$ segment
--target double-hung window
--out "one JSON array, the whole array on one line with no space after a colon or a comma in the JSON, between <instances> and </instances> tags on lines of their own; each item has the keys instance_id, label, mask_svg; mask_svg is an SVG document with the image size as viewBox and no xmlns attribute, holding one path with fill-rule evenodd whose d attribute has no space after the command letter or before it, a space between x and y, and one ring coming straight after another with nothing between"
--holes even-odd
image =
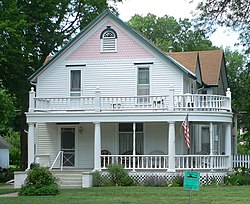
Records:
<instances>
[{"instance_id":1,"label":"double-hung window","mask_svg":"<svg viewBox=\"0 0 250 204\"><path fill-rule=\"evenodd\" d=\"M81 70L77 70L79 69L75 70L70 70L70 96L81 96L82 79L81 74Z\"/></svg>"},{"instance_id":2,"label":"double-hung window","mask_svg":"<svg viewBox=\"0 0 250 204\"><path fill-rule=\"evenodd\" d=\"M150 79L149 66L141 66L143 67L138 67L137 78L137 95L140 96L146 96L150 95ZM139 97L139 102L148 102L148 97L141 97L140 99Z\"/></svg>"},{"instance_id":3,"label":"double-hung window","mask_svg":"<svg viewBox=\"0 0 250 204\"><path fill-rule=\"evenodd\" d=\"M119 123L119 154L133 154L133 123ZM143 138L143 123L136 123L135 136L135 146L136 154L143 154L144 145Z\"/></svg>"}]
</instances>

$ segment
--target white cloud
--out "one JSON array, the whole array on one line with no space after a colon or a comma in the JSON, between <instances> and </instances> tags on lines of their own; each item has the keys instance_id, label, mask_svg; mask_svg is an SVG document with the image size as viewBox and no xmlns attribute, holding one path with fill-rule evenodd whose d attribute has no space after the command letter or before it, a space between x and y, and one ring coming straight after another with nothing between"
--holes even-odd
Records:
<instances>
[{"instance_id":1,"label":"white cloud","mask_svg":"<svg viewBox=\"0 0 250 204\"><path fill-rule=\"evenodd\" d=\"M176 0L172 1L168 0L125 0L121 3L118 3L118 11L120 12L120 16L119 16L122 20L127 21L135 14L143 15L144 16L150 13L154 14L158 16L162 16L166 15L173 16L176 18L192 18L191 11L195 9L195 4L189 4L188 1L190 0Z\"/></svg>"}]
</instances>

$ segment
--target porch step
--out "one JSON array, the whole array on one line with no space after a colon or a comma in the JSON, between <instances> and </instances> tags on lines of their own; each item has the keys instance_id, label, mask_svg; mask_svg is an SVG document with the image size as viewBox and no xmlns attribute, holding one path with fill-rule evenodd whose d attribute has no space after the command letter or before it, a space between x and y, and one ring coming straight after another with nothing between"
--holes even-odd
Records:
<instances>
[{"instance_id":1,"label":"porch step","mask_svg":"<svg viewBox=\"0 0 250 204\"><path fill-rule=\"evenodd\" d=\"M77 188L82 187L82 172L84 171L78 170L62 170L64 171L56 170L52 170L53 175L57 177L58 179L58 184L60 187L73 188Z\"/></svg>"}]
</instances>

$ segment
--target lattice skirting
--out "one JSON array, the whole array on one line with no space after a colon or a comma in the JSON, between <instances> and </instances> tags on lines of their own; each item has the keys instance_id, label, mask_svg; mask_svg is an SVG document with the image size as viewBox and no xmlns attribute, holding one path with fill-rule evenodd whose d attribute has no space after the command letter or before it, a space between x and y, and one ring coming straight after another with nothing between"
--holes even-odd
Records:
<instances>
[{"instance_id":1,"label":"lattice skirting","mask_svg":"<svg viewBox=\"0 0 250 204\"><path fill-rule=\"evenodd\" d=\"M168 172L130 172L129 174L132 178L136 180L139 185L144 185L145 181L149 180L150 179L161 181L169 182L175 178L180 177L184 177L184 173L182 171L181 173L177 172L172 173ZM226 172L213 172L205 173L201 172L200 175L200 186L205 185L218 184L223 183L224 177L226 174ZM109 174L106 172L102 172L102 176L108 178L109 178Z\"/></svg>"}]
</instances>

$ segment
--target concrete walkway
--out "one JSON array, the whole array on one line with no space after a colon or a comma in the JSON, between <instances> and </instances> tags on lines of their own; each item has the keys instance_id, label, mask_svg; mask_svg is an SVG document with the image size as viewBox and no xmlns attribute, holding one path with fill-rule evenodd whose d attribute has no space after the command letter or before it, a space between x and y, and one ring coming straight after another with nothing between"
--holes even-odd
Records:
<instances>
[{"instance_id":1,"label":"concrete walkway","mask_svg":"<svg viewBox=\"0 0 250 204\"><path fill-rule=\"evenodd\" d=\"M0 197L18 197L18 192L14 192L16 193L9 193L0 195Z\"/></svg>"},{"instance_id":2,"label":"concrete walkway","mask_svg":"<svg viewBox=\"0 0 250 204\"><path fill-rule=\"evenodd\" d=\"M1 194L0 197L17 197L18 196L18 192L13 192L15 193L11 193ZM0 186L0 189L12 189L15 187L13 186L15 185L12 184L8 185Z\"/></svg>"}]
</instances>

